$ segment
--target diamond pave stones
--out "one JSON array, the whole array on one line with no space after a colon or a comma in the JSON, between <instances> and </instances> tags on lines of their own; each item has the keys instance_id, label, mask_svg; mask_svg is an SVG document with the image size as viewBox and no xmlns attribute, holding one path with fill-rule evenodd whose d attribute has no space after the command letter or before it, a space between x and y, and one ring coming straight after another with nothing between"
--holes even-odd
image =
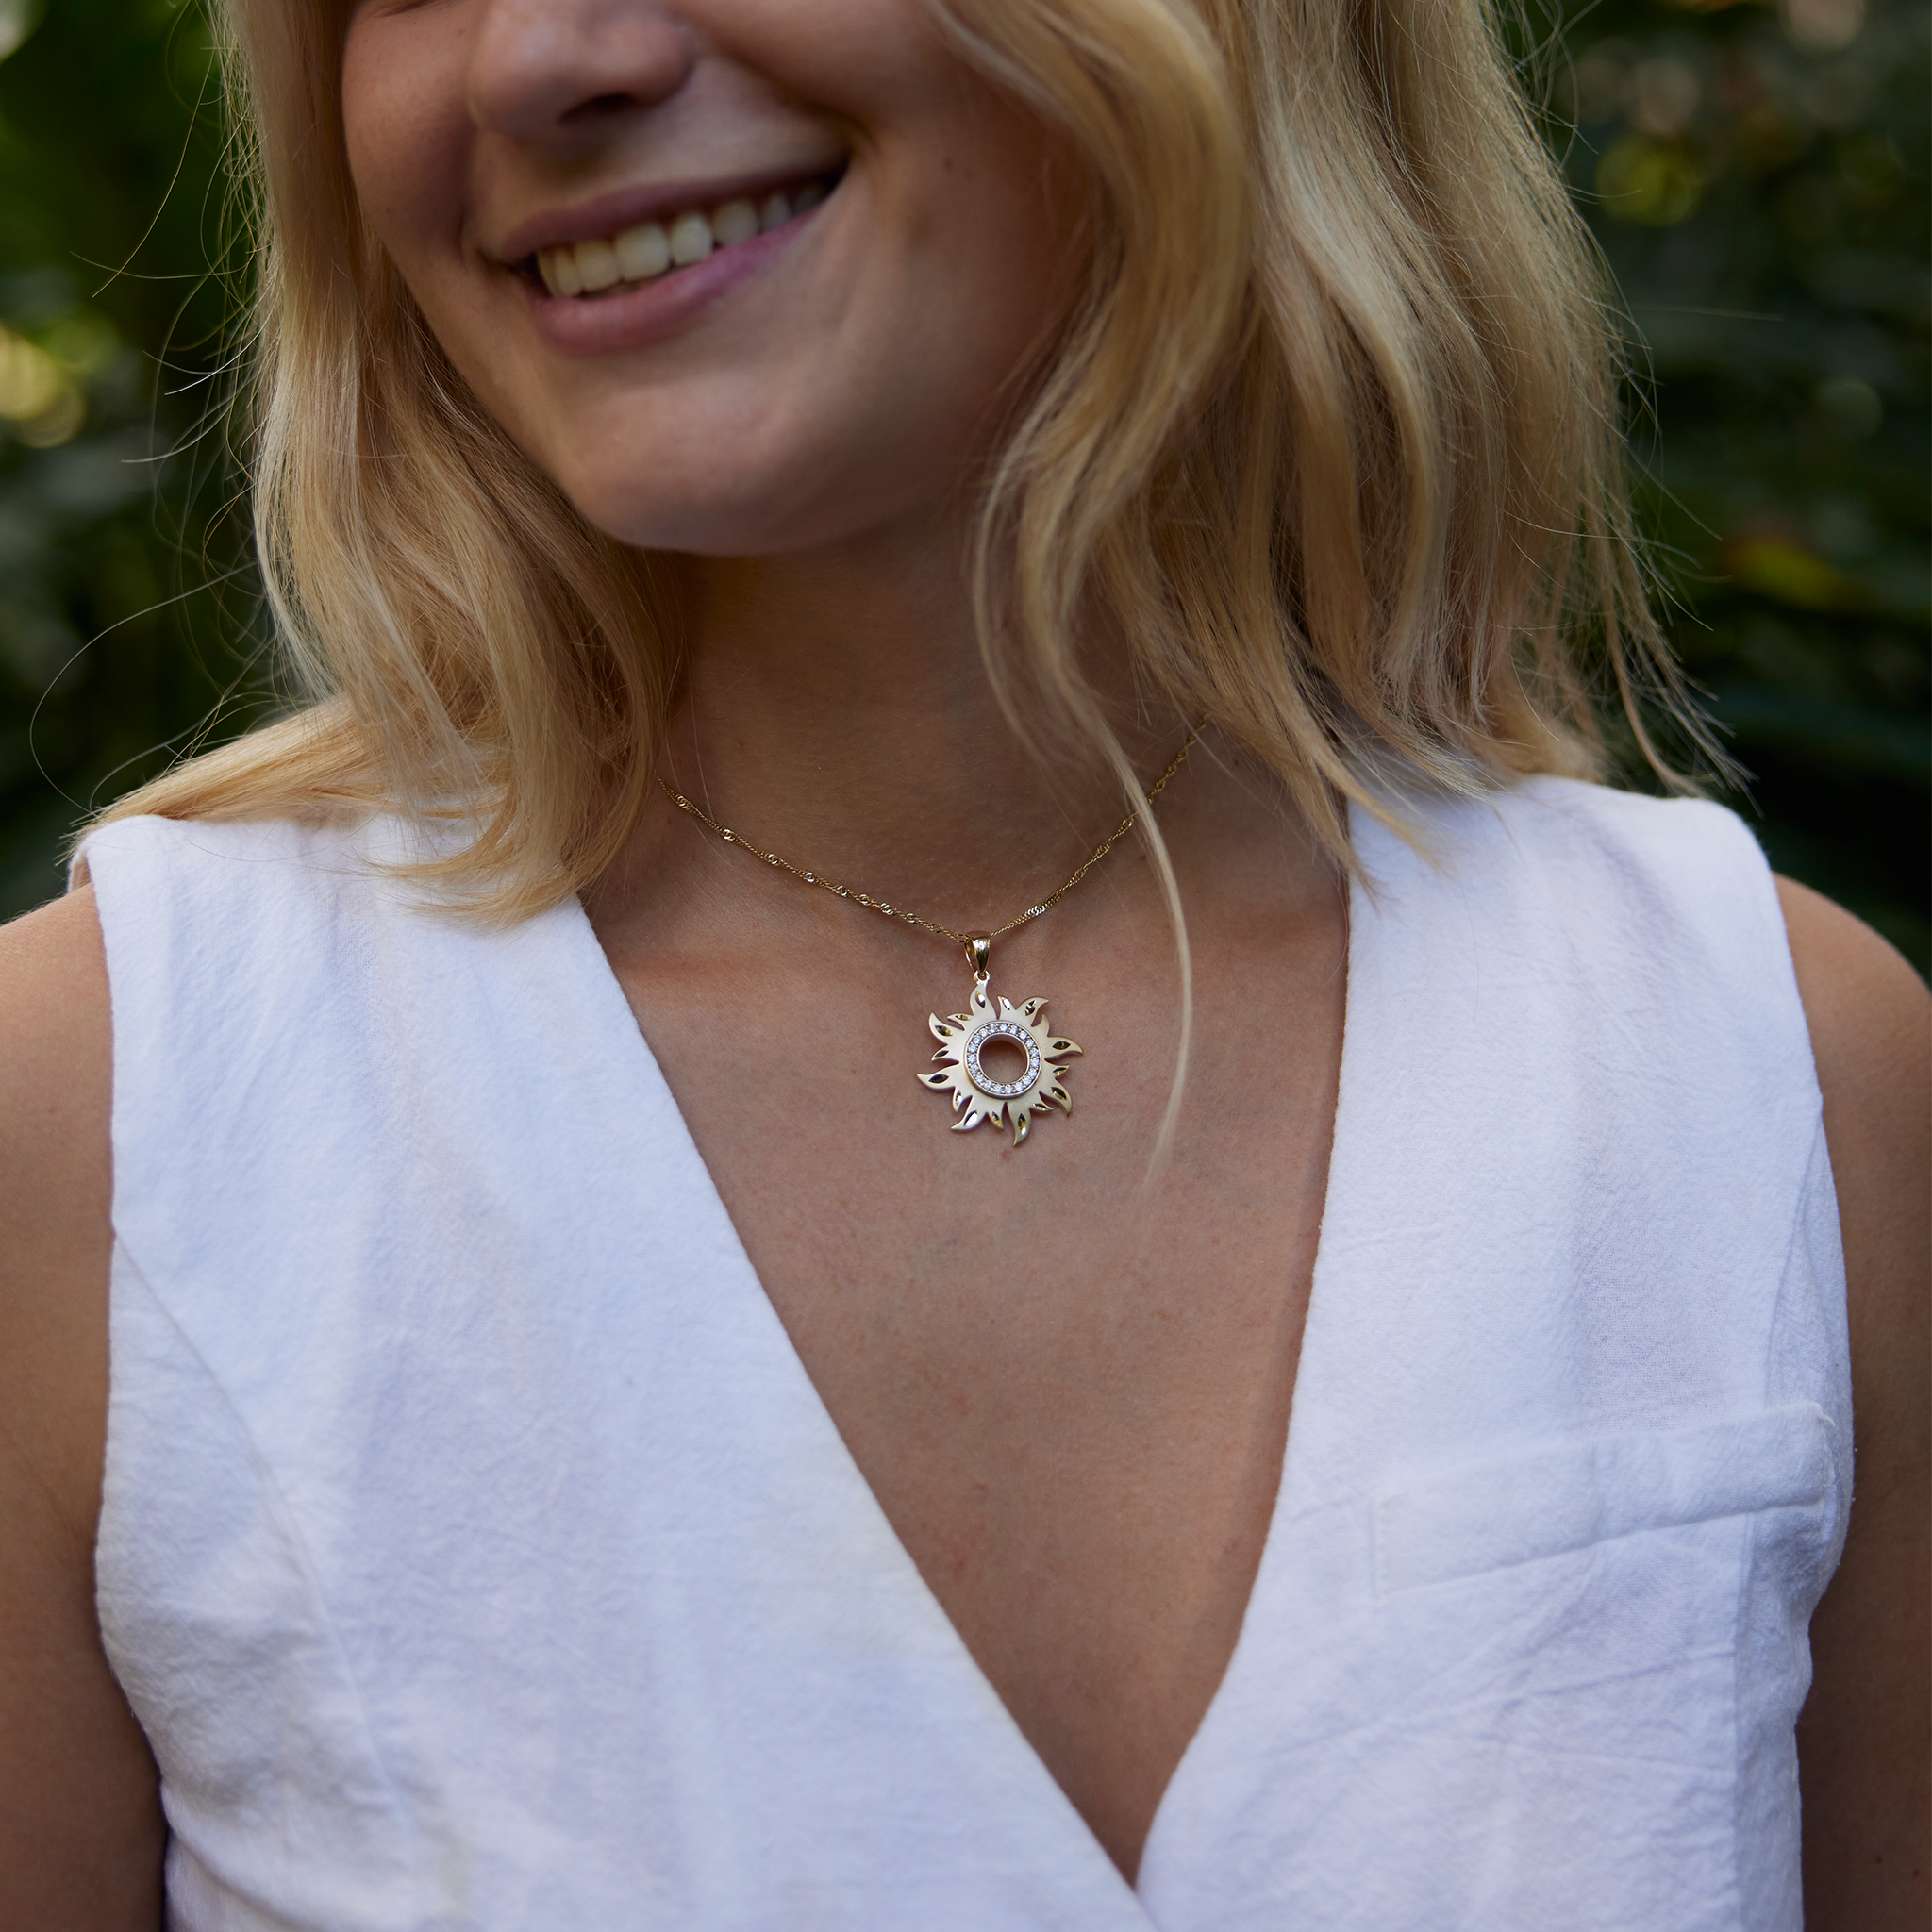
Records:
<instances>
[{"instance_id":1,"label":"diamond pave stones","mask_svg":"<svg viewBox=\"0 0 1932 1932\"><path fill-rule=\"evenodd\" d=\"M969 1077L982 1092L998 1099L1011 1099L1028 1091L1039 1080L1041 1063L1040 1050L1027 1027L1012 1022L1003 1020L981 1025L972 1033L966 1045L965 1063ZM1004 1082L993 1078L982 1069L981 1053L986 1043L997 1039L1010 1040L1025 1053L1026 1071L1016 1080Z\"/></svg>"}]
</instances>

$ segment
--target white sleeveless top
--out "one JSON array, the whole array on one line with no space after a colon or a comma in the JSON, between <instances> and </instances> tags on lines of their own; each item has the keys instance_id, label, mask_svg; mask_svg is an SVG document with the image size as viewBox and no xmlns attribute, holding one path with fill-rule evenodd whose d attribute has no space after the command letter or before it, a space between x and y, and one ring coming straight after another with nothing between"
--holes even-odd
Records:
<instances>
[{"instance_id":1,"label":"white sleeveless top","mask_svg":"<svg viewBox=\"0 0 1932 1932\"><path fill-rule=\"evenodd\" d=\"M1237 1650L1154 1822L1137 1890L1125 1884L1022 1737L889 1527L779 1325L579 907L494 935L424 914L358 856L384 837L130 820L88 841L111 973L115 1043L112 1386L97 1596L108 1654L161 1766L172 1925L198 1932L627 1932L627 1928L865 1928L865 1932L1798 1932L1795 1715L1808 1685L1807 1624L1845 1530L1851 1442L1842 1263L1808 1041L1772 882L1749 834L1725 812L1538 779L1483 805L1423 805L1438 867L1358 818L1372 890L1356 890L1332 1171L1278 1502Z\"/></svg>"}]
</instances>

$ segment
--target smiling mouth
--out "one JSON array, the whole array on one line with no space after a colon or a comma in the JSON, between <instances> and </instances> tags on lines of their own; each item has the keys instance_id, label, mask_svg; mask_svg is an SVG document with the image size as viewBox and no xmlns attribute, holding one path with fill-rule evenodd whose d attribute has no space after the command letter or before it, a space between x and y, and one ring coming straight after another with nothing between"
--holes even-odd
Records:
<instances>
[{"instance_id":1,"label":"smiling mouth","mask_svg":"<svg viewBox=\"0 0 1932 1932\"><path fill-rule=\"evenodd\" d=\"M523 264L526 273L534 273L551 296L558 298L592 298L654 281L782 226L822 204L841 178L842 169L806 178L756 199L735 198L708 208L691 208L662 222L649 221L611 235L540 251Z\"/></svg>"}]
</instances>

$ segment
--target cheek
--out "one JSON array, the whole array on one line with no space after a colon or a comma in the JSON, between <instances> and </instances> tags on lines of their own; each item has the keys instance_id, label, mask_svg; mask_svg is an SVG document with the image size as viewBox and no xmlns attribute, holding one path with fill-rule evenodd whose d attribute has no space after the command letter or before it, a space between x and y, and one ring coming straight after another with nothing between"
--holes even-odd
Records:
<instances>
[{"instance_id":1,"label":"cheek","mask_svg":"<svg viewBox=\"0 0 1932 1932\"><path fill-rule=\"evenodd\" d=\"M908 161L904 170L881 168L896 192L852 222L780 314L764 306L678 377L632 390L618 384L604 409L565 404L549 418L511 408L512 431L592 520L623 541L713 554L788 550L851 537L948 500L982 466L1069 302L1068 230L1042 212L1036 177L988 179L966 167L924 175Z\"/></svg>"},{"instance_id":2,"label":"cheek","mask_svg":"<svg viewBox=\"0 0 1932 1932\"><path fill-rule=\"evenodd\" d=\"M1073 177L1035 127L991 108L967 122L960 140L906 176L918 184L920 207L906 213L913 244L898 270L867 359L900 393L886 410L889 419L928 423L954 441L978 444L993 423L1010 411L1057 337L1074 302L1081 269L1078 214L1059 184Z\"/></svg>"},{"instance_id":3,"label":"cheek","mask_svg":"<svg viewBox=\"0 0 1932 1932\"><path fill-rule=\"evenodd\" d=\"M456 251L460 242L468 135L467 70L460 32L453 31L441 8L398 15L363 14L351 24L344 46L341 94L345 145L350 170L364 217L422 300L439 244Z\"/></svg>"}]
</instances>

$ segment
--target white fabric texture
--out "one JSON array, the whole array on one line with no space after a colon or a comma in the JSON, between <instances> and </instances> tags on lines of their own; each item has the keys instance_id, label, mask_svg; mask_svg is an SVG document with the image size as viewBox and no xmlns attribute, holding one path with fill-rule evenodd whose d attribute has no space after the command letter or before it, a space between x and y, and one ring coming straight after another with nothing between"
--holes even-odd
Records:
<instances>
[{"instance_id":1,"label":"white fabric texture","mask_svg":"<svg viewBox=\"0 0 1932 1932\"><path fill-rule=\"evenodd\" d=\"M1851 1481L1842 1258L1807 1032L1770 875L1746 830L1724 811L1536 779L1484 803L1422 803L1428 860L1359 817L1343 1058L1329 1188L1279 1498L1229 1673L1167 1791L1130 1890L1024 1740L887 1524L779 1325L579 907L491 935L428 914L366 863L399 836L126 821L87 843L108 947L115 1034L112 1387L97 1596L109 1655L162 1767L172 1925L185 1932L626 1932L626 1928L1158 1932L1799 1932L1794 1718L1810 1675L1806 1625L1842 1543Z\"/></svg>"}]
</instances>

